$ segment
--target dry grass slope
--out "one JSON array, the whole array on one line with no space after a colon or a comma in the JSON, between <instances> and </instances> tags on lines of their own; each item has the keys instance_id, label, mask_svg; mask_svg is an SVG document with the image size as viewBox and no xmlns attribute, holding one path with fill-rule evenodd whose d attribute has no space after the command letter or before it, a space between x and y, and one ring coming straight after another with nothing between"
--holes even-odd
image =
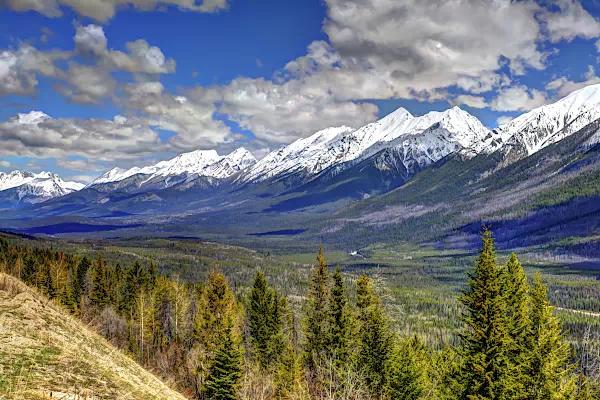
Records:
<instances>
[{"instance_id":1,"label":"dry grass slope","mask_svg":"<svg viewBox=\"0 0 600 400\"><path fill-rule=\"evenodd\" d=\"M151 400L155 399L184 400L183 396L168 388L163 382L113 347L104 339L91 331L78 321L46 298L12 277L0 273L0 399L62 399L76 400L117 399L121 400L134 399Z\"/></svg>"}]
</instances>

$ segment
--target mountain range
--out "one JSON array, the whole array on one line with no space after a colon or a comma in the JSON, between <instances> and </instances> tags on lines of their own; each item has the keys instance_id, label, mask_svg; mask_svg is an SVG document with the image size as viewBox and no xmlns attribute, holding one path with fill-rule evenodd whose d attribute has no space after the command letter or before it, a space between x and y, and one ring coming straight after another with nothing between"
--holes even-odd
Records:
<instances>
[{"instance_id":1,"label":"mountain range","mask_svg":"<svg viewBox=\"0 0 600 400\"><path fill-rule=\"evenodd\" d=\"M458 217L460 208L499 189L498 197L512 190L514 198L526 185L528 194L570 185L569 173L593 175L584 185L587 192L594 183L598 168L594 154L600 140L595 122L600 116L600 85L592 85L576 91L554 103L532 110L493 130L488 129L475 117L457 107L416 117L402 107L379 120L357 129L344 126L327 128L272 152L258 161L242 147L223 157L213 150L198 150L152 165L124 169L114 168L84 187L64 182L54 175L16 172L0 175L0 182L13 182L0 187L1 205L13 207L0 215L3 227L32 229L32 224L55 224L59 218L97 223L111 217L111 223L146 225L160 220L195 221L186 230L207 226L220 233L229 232L232 226L243 225L245 234L263 230L293 227L303 232L310 219L314 239L327 229L339 235L355 221L376 221L385 209L385 216L395 209L389 221L422 220L444 212L454 230L465 223L516 215L514 208L497 208L482 214L464 212L472 217ZM40 112L21 117L27 124L44 119ZM41 182L63 190L33 191ZM338 228L328 228L318 225L324 221ZM29 178L6 178L15 173ZM543 169L549 159L556 161L547 169ZM422 207L415 217L415 207ZM38 222L30 222L32 214Z\"/></svg>"}]
</instances>

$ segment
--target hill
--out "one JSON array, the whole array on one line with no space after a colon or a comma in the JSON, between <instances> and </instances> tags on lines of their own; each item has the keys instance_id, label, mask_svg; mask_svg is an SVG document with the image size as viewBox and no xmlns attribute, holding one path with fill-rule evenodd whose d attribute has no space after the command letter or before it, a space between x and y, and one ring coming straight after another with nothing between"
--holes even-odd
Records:
<instances>
[{"instance_id":1,"label":"hill","mask_svg":"<svg viewBox=\"0 0 600 400\"><path fill-rule=\"evenodd\" d=\"M0 399L84 399L155 399L184 400L183 396L168 388L163 382L125 355L121 353L100 336L92 331L46 298L14 278L0 272Z\"/></svg>"}]
</instances>

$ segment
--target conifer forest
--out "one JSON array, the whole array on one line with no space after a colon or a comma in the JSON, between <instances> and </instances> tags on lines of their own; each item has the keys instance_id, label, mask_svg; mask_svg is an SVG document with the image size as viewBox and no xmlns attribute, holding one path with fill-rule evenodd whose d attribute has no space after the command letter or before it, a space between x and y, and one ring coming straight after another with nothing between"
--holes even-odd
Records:
<instances>
[{"instance_id":1,"label":"conifer forest","mask_svg":"<svg viewBox=\"0 0 600 400\"><path fill-rule=\"evenodd\" d=\"M213 268L201 279L191 279L160 268L153 259L117 262L110 252L96 251L94 257L53 249L58 243L37 243L12 235L4 235L0 241L0 272L18 278L53 303L91 327L121 351L165 381L169 386L191 399L479 399L596 399L600 397L599 348L595 332L567 332L565 321L549 299L547 283L539 272L528 277L516 253L499 262L492 231L482 230L480 248L463 278L464 285L455 294L454 332L445 339L436 338L426 329L408 331L393 311L377 274L347 272L327 262L327 253L319 248L312 264L306 271L307 280L293 290L280 284L278 279L269 279L261 267L249 269L247 285L240 285L228 268Z\"/></svg>"}]
</instances>

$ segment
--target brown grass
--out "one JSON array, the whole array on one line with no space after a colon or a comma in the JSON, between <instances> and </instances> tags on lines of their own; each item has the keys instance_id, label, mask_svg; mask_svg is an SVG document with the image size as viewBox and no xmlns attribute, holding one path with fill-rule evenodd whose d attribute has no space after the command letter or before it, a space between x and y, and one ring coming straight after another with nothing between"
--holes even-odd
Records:
<instances>
[{"instance_id":1,"label":"brown grass","mask_svg":"<svg viewBox=\"0 0 600 400\"><path fill-rule=\"evenodd\" d=\"M113 347L104 339L91 331L65 311L19 281L5 274L0 273L0 399L62 399L66 400L133 399L167 399L184 400L183 396L169 389L163 382Z\"/></svg>"}]
</instances>

